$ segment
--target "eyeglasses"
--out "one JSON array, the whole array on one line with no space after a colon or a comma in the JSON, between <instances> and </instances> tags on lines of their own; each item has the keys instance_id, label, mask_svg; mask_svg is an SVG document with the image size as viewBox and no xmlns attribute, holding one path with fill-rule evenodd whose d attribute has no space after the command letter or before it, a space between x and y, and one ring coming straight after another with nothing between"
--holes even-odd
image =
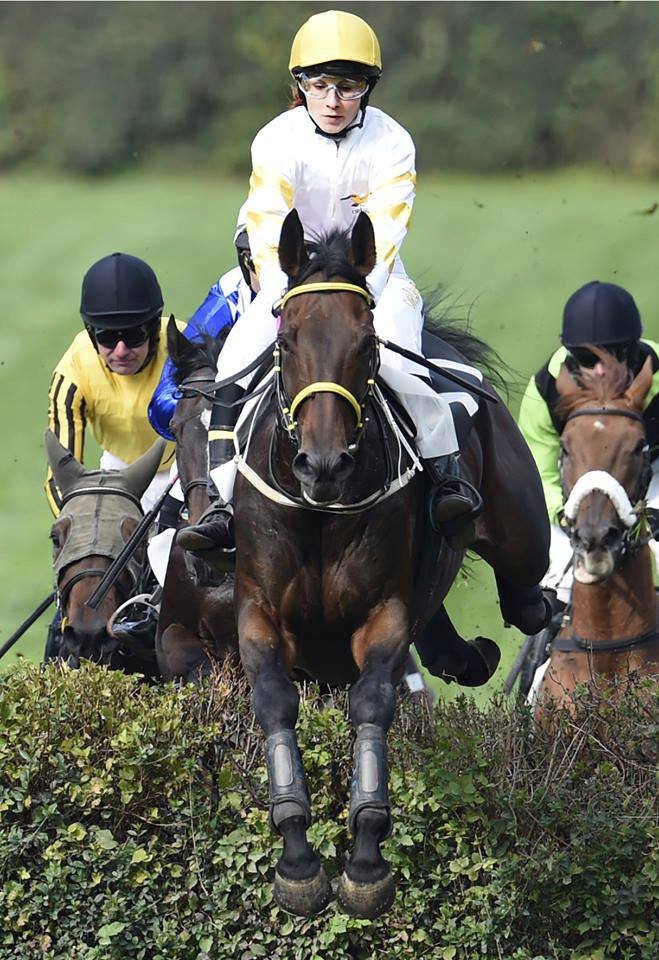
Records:
<instances>
[{"instance_id":1,"label":"eyeglasses","mask_svg":"<svg viewBox=\"0 0 659 960\"><path fill-rule=\"evenodd\" d=\"M592 368L600 361L600 357L583 347L575 347L569 349L569 353L579 367ZM625 362L628 358L629 348L628 344L624 343L623 344L601 345L601 349L610 354L618 361Z\"/></svg>"},{"instance_id":2,"label":"eyeglasses","mask_svg":"<svg viewBox=\"0 0 659 960\"><path fill-rule=\"evenodd\" d=\"M313 99L324 100L333 88L339 99L349 101L359 99L368 91L368 80L363 77L353 79L322 74L311 78L305 74L299 74L298 79L298 84L302 91Z\"/></svg>"},{"instance_id":3,"label":"eyeglasses","mask_svg":"<svg viewBox=\"0 0 659 960\"><path fill-rule=\"evenodd\" d=\"M97 343L107 349L114 349L121 340L129 349L140 346L148 340L155 328L155 321L150 321L149 323L123 330L105 329L97 329L93 330L93 335Z\"/></svg>"}]
</instances>

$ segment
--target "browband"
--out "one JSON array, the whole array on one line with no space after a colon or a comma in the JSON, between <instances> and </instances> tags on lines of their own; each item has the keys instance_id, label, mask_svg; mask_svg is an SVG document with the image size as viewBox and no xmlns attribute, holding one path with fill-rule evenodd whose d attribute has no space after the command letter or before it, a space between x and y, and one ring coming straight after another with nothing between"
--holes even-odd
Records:
<instances>
[{"instance_id":1,"label":"browband","mask_svg":"<svg viewBox=\"0 0 659 960\"><path fill-rule=\"evenodd\" d=\"M302 285L295 287L287 292L273 307L273 312L280 312L289 300L293 297L301 294L314 293L345 291L356 293L365 299L371 309L375 303L373 298L369 291L355 284L339 281L322 281Z\"/></svg>"}]
</instances>

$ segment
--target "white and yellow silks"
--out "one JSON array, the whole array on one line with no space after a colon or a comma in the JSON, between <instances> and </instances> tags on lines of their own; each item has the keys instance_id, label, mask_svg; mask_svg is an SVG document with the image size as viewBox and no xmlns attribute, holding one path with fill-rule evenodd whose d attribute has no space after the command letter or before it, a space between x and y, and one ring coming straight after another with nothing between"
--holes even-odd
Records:
<instances>
[{"instance_id":1,"label":"white and yellow silks","mask_svg":"<svg viewBox=\"0 0 659 960\"><path fill-rule=\"evenodd\" d=\"M398 253L409 225L415 194L415 149L409 134L382 111L368 106L363 126L352 130L337 142L320 135L303 106L278 116L258 133L252 146L252 172L249 195L239 217L247 225L251 249L262 290L231 331L219 356L217 381L227 378L246 366L276 338L277 325L270 308L281 296L287 281L278 264L277 250L282 223L291 208L296 207L308 238L331 229L351 229L360 211L367 212L374 226L378 264L366 280L375 298L374 323L377 334L414 352L421 353L422 300L413 282L408 278ZM433 457L455 452L457 444L447 402L435 394L426 379L425 369L387 350L382 350L380 376L396 393L417 427L417 447L422 457ZM223 497L225 485L215 477L222 467L212 475Z\"/></svg>"}]
</instances>

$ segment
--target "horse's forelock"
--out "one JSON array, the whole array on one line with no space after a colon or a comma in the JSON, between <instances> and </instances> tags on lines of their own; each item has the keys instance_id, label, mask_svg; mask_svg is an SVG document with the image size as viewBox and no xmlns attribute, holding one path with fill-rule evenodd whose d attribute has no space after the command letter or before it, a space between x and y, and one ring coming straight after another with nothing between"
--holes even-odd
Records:
<instances>
[{"instance_id":1,"label":"horse's forelock","mask_svg":"<svg viewBox=\"0 0 659 960\"><path fill-rule=\"evenodd\" d=\"M339 277L346 281L367 289L364 278L350 262L350 231L334 229L328 232L314 235L306 244L308 258L299 274L290 282L290 288L297 286L304 282L311 276L317 273L323 273L328 280Z\"/></svg>"},{"instance_id":2,"label":"horse's forelock","mask_svg":"<svg viewBox=\"0 0 659 960\"><path fill-rule=\"evenodd\" d=\"M588 402L600 404L619 399L623 397L633 378L632 372L624 361L619 360L611 354L603 352L600 358L604 373L600 374L593 369L581 368L573 375L579 389L566 395L560 397L557 406L557 411L562 418L568 415L584 403Z\"/></svg>"}]
</instances>

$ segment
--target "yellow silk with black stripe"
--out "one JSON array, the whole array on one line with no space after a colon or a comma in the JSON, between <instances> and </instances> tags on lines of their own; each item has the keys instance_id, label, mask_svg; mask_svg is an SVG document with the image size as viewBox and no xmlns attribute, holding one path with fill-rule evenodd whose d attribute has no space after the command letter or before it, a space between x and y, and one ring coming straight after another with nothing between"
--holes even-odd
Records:
<instances>
[{"instance_id":1,"label":"yellow silk with black stripe","mask_svg":"<svg viewBox=\"0 0 659 960\"><path fill-rule=\"evenodd\" d=\"M101 448L130 464L148 450L158 437L148 421L148 406L159 380L167 354L166 341L166 319L162 320L156 353L146 369L130 376L112 373L96 351L86 331L78 334L55 368L49 391L49 426L59 439L79 460L84 462L85 433L88 426ZM49 469L46 481L46 495L54 515L59 513L60 496ZM161 465L161 470L173 462L175 444L168 444Z\"/></svg>"}]
</instances>

